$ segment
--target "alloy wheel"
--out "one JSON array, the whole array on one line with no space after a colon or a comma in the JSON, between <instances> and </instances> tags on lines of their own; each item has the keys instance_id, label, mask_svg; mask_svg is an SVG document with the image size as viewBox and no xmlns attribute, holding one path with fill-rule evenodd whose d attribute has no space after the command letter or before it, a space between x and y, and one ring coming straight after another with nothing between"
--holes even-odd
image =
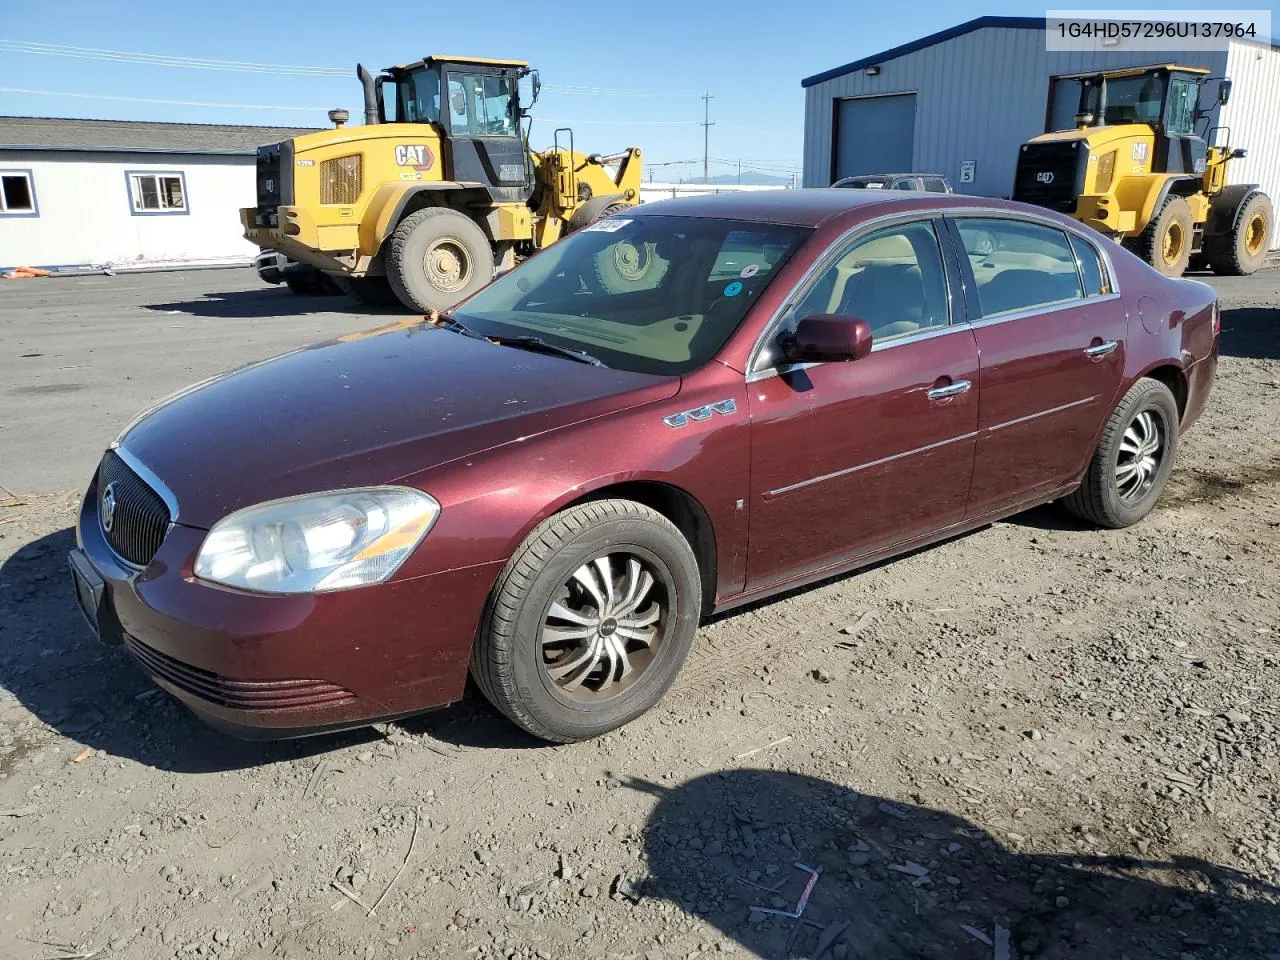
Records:
<instances>
[{"instance_id":1,"label":"alloy wheel","mask_svg":"<svg viewBox=\"0 0 1280 960\"><path fill-rule=\"evenodd\" d=\"M628 551L598 556L575 569L549 605L541 629L541 666L544 674L560 695L579 702L592 702L614 697L639 679L657 657L663 643L667 616L667 587L664 578L648 560Z\"/></svg>"},{"instance_id":2,"label":"alloy wheel","mask_svg":"<svg viewBox=\"0 0 1280 960\"><path fill-rule=\"evenodd\" d=\"M1117 491L1122 501L1131 503L1140 499L1152 488L1158 476L1165 449L1165 425L1158 411L1147 409L1137 414L1126 429L1120 442L1115 474Z\"/></svg>"}]
</instances>

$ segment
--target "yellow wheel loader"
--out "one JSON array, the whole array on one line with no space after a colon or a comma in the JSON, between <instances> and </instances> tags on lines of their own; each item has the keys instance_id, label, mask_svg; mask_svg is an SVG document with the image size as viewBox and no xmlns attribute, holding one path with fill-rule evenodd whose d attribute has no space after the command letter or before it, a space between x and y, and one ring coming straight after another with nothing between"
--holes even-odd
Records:
<instances>
[{"instance_id":1,"label":"yellow wheel loader","mask_svg":"<svg viewBox=\"0 0 1280 960\"><path fill-rule=\"evenodd\" d=\"M493 275L572 231L638 202L642 173L638 147L612 156L578 153L569 128L556 129L551 149L531 151L520 121L528 115L520 102L520 80L529 76L533 102L541 89L537 72L521 61L434 56L412 64L389 68L375 77L362 66L356 68L364 93L364 126L346 127L347 111L330 111L335 127L258 148L257 157L257 206L240 210L245 236L257 245L319 268L355 299L370 304L399 302L417 312L447 309L488 282ZM629 264L616 265L620 282L626 282Z\"/></svg>"},{"instance_id":2,"label":"yellow wheel loader","mask_svg":"<svg viewBox=\"0 0 1280 960\"><path fill-rule=\"evenodd\" d=\"M1012 198L1061 211L1118 240L1165 275L1179 276L1190 266L1230 275L1248 275L1263 265L1274 226L1272 202L1255 184L1227 185L1227 162L1245 155L1244 149L1211 145L1196 128L1209 112L1200 107L1201 90L1211 78L1205 69L1167 64L1058 78L1079 83L1080 95L1075 129L1046 133L1021 145ZM1224 105L1230 96L1231 81L1220 77L1217 100Z\"/></svg>"}]
</instances>

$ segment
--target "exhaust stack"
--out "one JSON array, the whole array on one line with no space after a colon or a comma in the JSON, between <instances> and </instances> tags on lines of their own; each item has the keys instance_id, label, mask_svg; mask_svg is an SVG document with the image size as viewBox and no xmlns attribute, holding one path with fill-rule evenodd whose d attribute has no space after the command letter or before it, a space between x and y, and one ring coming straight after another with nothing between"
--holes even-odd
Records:
<instances>
[{"instance_id":1,"label":"exhaust stack","mask_svg":"<svg viewBox=\"0 0 1280 960\"><path fill-rule=\"evenodd\" d=\"M366 125L375 125L379 123L378 97L375 80L372 74L364 68L362 64L358 64L356 74L363 88L364 96L364 121Z\"/></svg>"}]
</instances>

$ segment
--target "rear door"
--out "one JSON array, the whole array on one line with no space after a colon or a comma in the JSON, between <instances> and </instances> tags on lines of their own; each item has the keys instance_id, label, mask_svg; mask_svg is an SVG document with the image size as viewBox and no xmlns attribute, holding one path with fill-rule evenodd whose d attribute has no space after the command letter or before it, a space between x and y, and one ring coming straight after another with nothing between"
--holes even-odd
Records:
<instances>
[{"instance_id":1,"label":"rear door","mask_svg":"<svg viewBox=\"0 0 1280 960\"><path fill-rule=\"evenodd\" d=\"M1092 245L1046 223L1011 217L957 217L951 222L962 251L962 266L971 273L971 314L981 365L977 452L968 515L978 517L1051 493L1079 477L1116 398L1123 375L1127 318L1104 262ZM1083 266L1079 253L1090 259Z\"/></svg>"}]
</instances>

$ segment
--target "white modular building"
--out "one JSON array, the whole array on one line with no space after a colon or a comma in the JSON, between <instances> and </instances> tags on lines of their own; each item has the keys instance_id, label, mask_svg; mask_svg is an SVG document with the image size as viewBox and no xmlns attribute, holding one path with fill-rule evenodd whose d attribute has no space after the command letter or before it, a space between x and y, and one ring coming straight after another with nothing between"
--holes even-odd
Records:
<instances>
[{"instance_id":1,"label":"white modular building","mask_svg":"<svg viewBox=\"0 0 1280 960\"><path fill-rule=\"evenodd\" d=\"M242 237L238 208L256 204L255 167L257 146L311 131L296 128L19 117L0 117L0 269L18 266L128 268L249 262L258 249Z\"/></svg>"}]
</instances>

